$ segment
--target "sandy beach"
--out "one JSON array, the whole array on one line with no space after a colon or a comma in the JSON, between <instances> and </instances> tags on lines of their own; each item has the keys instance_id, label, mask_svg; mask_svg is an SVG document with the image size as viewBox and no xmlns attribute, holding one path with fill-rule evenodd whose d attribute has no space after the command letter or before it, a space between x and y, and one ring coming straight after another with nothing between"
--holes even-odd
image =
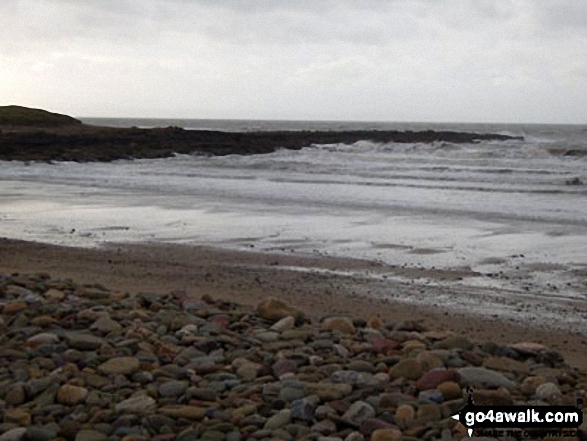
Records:
<instances>
[{"instance_id":1,"label":"sandy beach","mask_svg":"<svg viewBox=\"0 0 587 441\"><path fill-rule=\"evenodd\" d=\"M183 291L190 296L198 298L205 295L255 306L261 299L271 295L295 305L314 318L335 314L367 319L372 316L379 316L384 322L415 321L431 329L465 335L472 340L511 343L526 341L541 343L561 353L569 364L580 369L587 369L587 338L583 335L561 327L561 323L529 323L488 314L484 316L443 308L441 304L430 306L406 302L405 298L413 297L441 298L450 289L442 286L428 286L418 283L412 285L382 277L371 277L375 273L388 274L395 273L418 280L423 277L442 279L463 277L456 271L429 270L423 275L421 269L390 267L380 263L361 260L329 258L307 255L291 255L225 250L219 248L173 245L111 245L94 249L63 247L31 242L2 239L0 243L0 271L7 273L19 272L26 273L48 272L52 277L73 279L76 283L91 284L97 283L118 291L131 293ZM394 293L402 293L398 300L394 299ZM453 289L452 295L460 295Z\"/></svg>"},{"instance_id":2,"label":"sandy beach","mask_svg":"<svg viewBox=\"0 0 587 441\"><path fill-rule=\"evenodd\" d=\"M0 249L0 441L276 441L587 440L587 2L355 2L306 2L164 1L82 2L56 0L0 2Z\"/></svg>"}]
</instances>

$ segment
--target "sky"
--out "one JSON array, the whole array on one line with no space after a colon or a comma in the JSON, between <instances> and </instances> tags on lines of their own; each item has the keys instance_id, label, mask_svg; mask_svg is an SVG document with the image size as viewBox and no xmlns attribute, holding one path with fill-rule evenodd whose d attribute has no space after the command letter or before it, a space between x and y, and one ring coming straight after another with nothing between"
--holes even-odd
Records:
<instances>
[{"instance_id":1,"label":"sky","mask_svg":"<svg viewBox=\"0 0 587 441\"><path fill-rule=\"evenodd\" d=\"M542 123L587 123L587 1L579 0L149 0L1 0L0 5L0 105L16 104L46 109L75 116L252 119Z\"/></svg>"}]
</instances>

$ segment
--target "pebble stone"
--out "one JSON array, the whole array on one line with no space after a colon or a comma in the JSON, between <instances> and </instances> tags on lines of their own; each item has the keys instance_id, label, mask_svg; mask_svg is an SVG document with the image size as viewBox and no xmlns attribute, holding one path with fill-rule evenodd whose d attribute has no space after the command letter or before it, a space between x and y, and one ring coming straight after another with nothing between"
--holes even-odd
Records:
<instances>
[{"instance_id":1,"label":"pebble stone","mask_svg":"<svg viewBox=\"0 0 587 441\"><path fill-rule=\"evenodd\" d=\"M465 405L467 387L472 387L476 401L500 405L532 403L568 404L587 391L586 374L565 364L560 354L530 341L507 345L479 343L443 330L428 330L411 320L391 324L378 317L364 319L335 316L318 321L308 318L298 309L277 298L265 298L254 308L206 296L200 300L177 293L150 293L124 294L99 286L36 275L0 275L0 441L34 440L121 441L219 441L262 440L385 441L427 439L462 439L466 434L449 418Z\"/></svg>"}]
</instances>

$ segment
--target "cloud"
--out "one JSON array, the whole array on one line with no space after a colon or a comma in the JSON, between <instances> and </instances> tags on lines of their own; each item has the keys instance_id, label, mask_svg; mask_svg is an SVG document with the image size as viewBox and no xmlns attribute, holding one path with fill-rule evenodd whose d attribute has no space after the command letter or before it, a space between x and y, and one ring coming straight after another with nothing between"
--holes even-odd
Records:
<instances>
[{"instance_id":1,"label":"cloud","mask_svg":"<svg viewBox=\"0 0 587 441\"><path fill-rule=\"evenodd\" d=\"M584 108L587 98L583 75L587 68L587 6L582 2L563 0L544 2L537 0L335 0L308 1L254 0L55 0L5 0L0 3L0 69L4 75L0 88L0 100L34 104L39 107L62 105L60 110L78 115L182 116L261 118L371 119L496 120L507 114L513 119L529 121L555 117L563 121L579 121L576 108ZM553 103L568 103L559 110L548 114L543 110Z\"/></svg>"}]
</instances>

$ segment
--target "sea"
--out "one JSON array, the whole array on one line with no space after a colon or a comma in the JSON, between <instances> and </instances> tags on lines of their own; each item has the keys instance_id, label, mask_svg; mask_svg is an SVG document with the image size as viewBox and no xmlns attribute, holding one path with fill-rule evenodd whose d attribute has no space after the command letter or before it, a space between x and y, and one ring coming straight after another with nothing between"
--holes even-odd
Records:
<instances>
[{"instance_id":1,"label":"sea","mask_svg":"<svg viewBox=\"0 0 587 441\"><path fill-rule=\"evenodd\" d=\"M0 161L0 236L71 246L94 247L117 242L170 243L213 246L242 250L358 258L394 265L431 269L465 269L472 275L458 281L427 280L430 284L457 283L464 286L494 288L522 298L531 294L548 309L555 304L571 305L576 321L587 319L587 125L549 125L222 120L80 118L87 124L122 127L168 127L230 131L301 130L444 130L523 136L523 140L489 141L468 144L376 143L366 140L351 144L312 145L297 151L279 149L271 154L215 157L182 154L163 159L118 160L110 163L40 162Z\"/></svg>"}]
</instances>

